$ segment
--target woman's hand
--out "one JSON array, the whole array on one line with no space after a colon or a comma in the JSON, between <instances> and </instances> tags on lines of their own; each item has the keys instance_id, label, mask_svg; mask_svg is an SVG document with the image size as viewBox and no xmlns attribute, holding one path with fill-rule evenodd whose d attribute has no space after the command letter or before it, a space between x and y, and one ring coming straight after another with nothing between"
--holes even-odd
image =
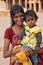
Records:
<instances>
[{"instance_id":1,"label":"woman's hand","mask_svg":"<svg viewBox=\"0 0 43 65\"><path fill-rule=\"evenodd\" d=\"M29 56L33 54L33 53L32 49L28 48L21 47L21 51L22 51L27 55L25 56Z\"/></svg>"}]
</instances>

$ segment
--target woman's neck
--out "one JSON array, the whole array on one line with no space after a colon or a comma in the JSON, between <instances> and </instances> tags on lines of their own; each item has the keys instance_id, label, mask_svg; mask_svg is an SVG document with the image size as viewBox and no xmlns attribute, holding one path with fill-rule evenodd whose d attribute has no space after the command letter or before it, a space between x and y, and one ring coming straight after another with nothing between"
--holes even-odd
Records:
<instances>
[{"instance_id":1,"label":"woman's neck","mask_svg":"<svg viewBox=\"0 0 43 65\"><path fill-rule=\"evenodd\" d=\"M25 27L22 25L17 25L15 24L16 29L17 28L21 28L20 29Z\"/></svg>"},{"instance_id":2,"label":"woman's neck","mask_svg":"<svg viewBox=\"0 0 43 65\"><path fill-rule=\"evenodd\" d=\"M15 24L12 28L12 29L16 35L20 35L21 33L21 31L22 33L24 29L23 25L20 26Z\"/></svg>"}]
</instances>

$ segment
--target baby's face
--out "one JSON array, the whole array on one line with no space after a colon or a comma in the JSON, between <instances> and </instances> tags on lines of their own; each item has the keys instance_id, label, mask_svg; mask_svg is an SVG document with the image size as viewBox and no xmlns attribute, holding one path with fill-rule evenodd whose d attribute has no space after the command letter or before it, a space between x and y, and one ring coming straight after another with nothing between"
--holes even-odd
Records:
<instances>
[{"instance_id":1,"label":"baby's face","mask_svg":"<svg viewBox=\"0 0 43 65\"><path fill-rule=\"evenodd\" d=\"M35 17L29 16L27 16L26 19L27 26L28 24L30 28L31 27L35 26L36 22L36 21Z\"/></svg>"}]
</instances>

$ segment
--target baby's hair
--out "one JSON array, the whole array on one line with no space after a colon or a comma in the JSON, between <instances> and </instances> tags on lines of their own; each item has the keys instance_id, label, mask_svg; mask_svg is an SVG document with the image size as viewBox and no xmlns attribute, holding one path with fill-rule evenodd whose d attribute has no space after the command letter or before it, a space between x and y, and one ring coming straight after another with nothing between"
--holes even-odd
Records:
<instances>
[{"instance_id":1,"label":"baby's hair","mask_svg":"<svg viewBox=\"0 0 43 65\"><path fill-rule=\"evenodd\" d=\"M25 18L29 16L31 16L35 18L37 21L38 17L36 13L34 12L36 11L31 10L29 10L25 12L24 15Z\"/></svg>"}]
</instances>

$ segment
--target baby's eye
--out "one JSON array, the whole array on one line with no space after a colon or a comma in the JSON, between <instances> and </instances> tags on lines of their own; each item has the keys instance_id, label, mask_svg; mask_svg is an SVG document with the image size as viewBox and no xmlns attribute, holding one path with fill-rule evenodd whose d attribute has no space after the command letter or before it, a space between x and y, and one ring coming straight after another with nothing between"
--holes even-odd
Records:
<instances>
[{"instance_id":1,"label":"baby's eye","mask_svg":"<svg viewBox=\"0 0 43 65\"><path fill-rule=\"evenodd\" d=\"M31 20L26 20L29 21Z\"/></svg>"},{"instance_id":2,"label":"baby's eye","mask_svg":"<svg viewBox=\"0 0 43 65\"><path fill-rule=\"evenodd\" d=\"M30 20L35 20L33 18Z\"/></svg>"}]
</instances>

